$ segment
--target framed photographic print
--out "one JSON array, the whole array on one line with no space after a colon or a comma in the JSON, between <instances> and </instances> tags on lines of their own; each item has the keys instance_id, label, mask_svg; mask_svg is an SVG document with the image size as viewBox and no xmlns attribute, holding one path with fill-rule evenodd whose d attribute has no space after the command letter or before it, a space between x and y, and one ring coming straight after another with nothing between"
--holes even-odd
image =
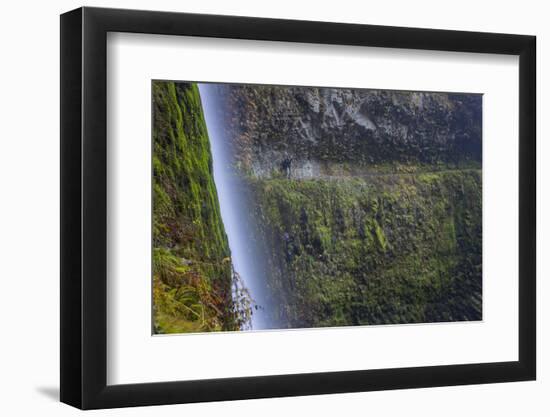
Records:
<instances>
[{"instance_id":1,"label":"framed photographic print","mask_svg":"<svg viewBox=\"0 0 550 417\"><path fill-rule=\"evenodd\" d=\"M85 409L531 380L536 376L535 38L531 36L80 7L61 16L61 401Z\"/></svg>"}]
</instances>

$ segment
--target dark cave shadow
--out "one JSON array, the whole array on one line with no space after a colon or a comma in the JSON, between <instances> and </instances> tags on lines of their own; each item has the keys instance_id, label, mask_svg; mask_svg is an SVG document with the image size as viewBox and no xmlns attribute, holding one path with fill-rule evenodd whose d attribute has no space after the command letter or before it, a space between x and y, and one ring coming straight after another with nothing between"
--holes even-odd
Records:
<instances>
[{"instance_id":1,"label":"dark cave shadow","mask_svg":"<svg viewBox=\"0 0 550 417\"><path fill-rule=\"evenodd\" d=\"M42 387L37 387L35 388L37 392L50 399L51 400L55 401L59 401L60 393L59 387L55 386L44 386Z\"/></svg>"}]
</instances>

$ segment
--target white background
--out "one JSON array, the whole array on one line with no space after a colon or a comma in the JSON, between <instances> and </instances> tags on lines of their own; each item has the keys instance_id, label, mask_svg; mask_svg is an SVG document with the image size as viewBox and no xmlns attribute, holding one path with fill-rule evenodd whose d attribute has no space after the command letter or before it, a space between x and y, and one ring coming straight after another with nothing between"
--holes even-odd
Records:
<instances>
[{"instance_id":1,"label":"white background","mask_svg":"<svg viewBox=\"0 0 550 417\"><path fill-rule=\"evenodd\" d=\"M415 51L233 40L222 40L128 34L110 34L108 38L108 243L108 384L117 384L330 371L509 361L517 361L518 225L518 57L511 56ZM151 150L151 79L177 79L278 84L345 86L410 90L470 92L483 93L483 322L469 322L281 331L207 334L151 337L151 244L151 176L150 172ZM197 359L193 361L176 361L182 355Z\"/></svg>"},{"instance_id":2,"label":"white background","mask_svg":"<svg viewBox=\"0 0 550 417\"><path fill-rule=\"evenodd\" d=\"M72 1L62 1L52 4L37 2L6 3L2 11L2 66L1 134L2 146L0 173L3 194L0 220L2 264L2 299L0 306L3 333L0 359L2 399L0 409L6 415L72 415L78 412L56 402L58 387L58 355L59 191L58 147L59 117L58 92L59 88L58 13L82 5ZM540 76L548 64L550 31L545 18L548 13L539 1L483 2L465 0L446 4L440 1L404 1L367 3L342 0L335 2L280 0L276 2L206 0L190 3L178 1L88 1L88 5L265 16L364 23L537 34L538 46L539 193L539 304L539 361L537 382L337 395L104 411L93 413L101 415L221 415L229 416L299 414L332 415L336 414L411 415L433 416L498 415L549 415L550 366L547 357L550 339L550 306L541 302L550 296L548 255L550 234L549 221L540 215L550 209L549 193L542 188L550 179L550 168L541 164L550 157L550 148L541 140L549 125L541 118L550 93L548 85Z\"/></svg>"}]
</instances>

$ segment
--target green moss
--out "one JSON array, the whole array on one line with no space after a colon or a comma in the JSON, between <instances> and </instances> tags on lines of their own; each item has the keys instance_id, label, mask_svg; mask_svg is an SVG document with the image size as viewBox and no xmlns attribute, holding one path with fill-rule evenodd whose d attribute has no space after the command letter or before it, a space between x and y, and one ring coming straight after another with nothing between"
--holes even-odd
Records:
<instances>
[{"instance_id":1,"label":"green moss","mask_svg":"<svg viewBox=\"0 0 550 417\"><path fill-rule=\"evenodd\" d=\"M387 242L383 231L379 225L375 220L374 222L375 226L374 228L376 237L381 249L385 252L387 247Z\"/></svg>"},{"instance_id":2,"label":"green moss","mask_svg":"<svg viewBox=\"0 0 550 417\"><path fill-rule=\"evenodd\" d=\"M291 327L309 327L360 324L405 323L481 319L481 173L478 169L408 175L382 175L363 178L347 178L339 180L322 180L250 179L250 186L256 199L256 210L263 223L261 232L271 250L270 286L275 289L277 315Z\"/></svg>"},{"instance_id":3,"label":"green moss","mask_svg":"<svg viewBox=\"0 0 550 417\"><path fill-rule=\"evenodd\" d=\"M239 328L240 322L231 298L231 268L229 247L221 218L217 194L213 178L210 146L198 89L195 84L154 81L152 86L153 94L153 275L154 288L153 295L154 328L156 333L166 333L228 329L234 330Z\"/></svg>"}]
</instances>

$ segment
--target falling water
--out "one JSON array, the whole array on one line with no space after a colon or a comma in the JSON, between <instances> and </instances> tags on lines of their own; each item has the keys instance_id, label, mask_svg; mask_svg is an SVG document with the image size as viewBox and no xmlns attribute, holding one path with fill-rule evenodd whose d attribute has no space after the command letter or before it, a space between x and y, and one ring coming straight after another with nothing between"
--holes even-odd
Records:
<instances>
[{"instance_id":1,"label":"falling water","mask_svg":"<svg viewBox=\"0 0 550 417\"><path fill-rule=\"evenodd\" d=\"M267 313L265 273L263 269L261 260L263 256L258 249L254 235L254 227L246 187L235 171L231 144L231 140L224 126L223 112L220 106L220 99L215 85L209 84L198 84L204 114L209 137L213 161L213 173L216 186L223 224L227 234L234 271L240 276L244 285L248 290L255 306L252 317L252 330L271 328L271 324Z\"/></svg>"}]
</instances>

